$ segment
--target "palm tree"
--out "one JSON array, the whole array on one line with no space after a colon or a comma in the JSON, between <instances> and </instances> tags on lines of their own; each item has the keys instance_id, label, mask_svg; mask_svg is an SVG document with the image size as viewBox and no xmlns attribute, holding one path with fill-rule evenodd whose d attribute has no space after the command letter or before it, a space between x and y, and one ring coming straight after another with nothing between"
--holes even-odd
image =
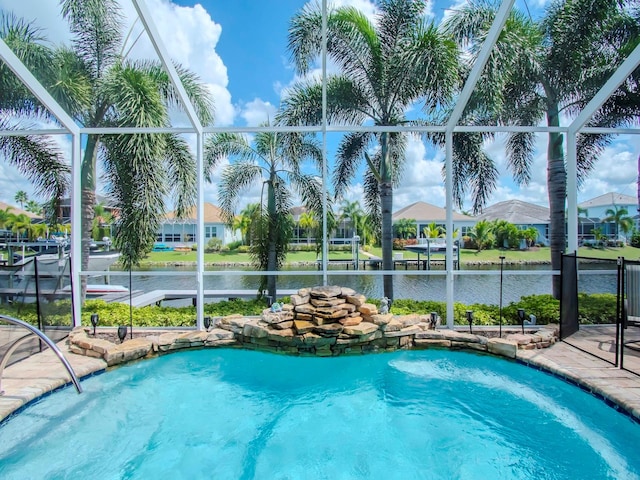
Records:
<instances>
[{"instance_id":1,"label":"palm tree","mask_svg":"<svg viewBox=\"0 0 640 480\"><path fill-rule=\"evenodd\" d=\"M529 15L513 10L503 28L466 110L466 122L487 125L496 124L535 125L545 120L548 127L559 127L561 115L572 115L581 110L623 61L639 31L638 22L630 16L631 9L626 1L602 0L562 0L551 4L541 21L533 21ZM547 178L550 212L550 240L552 268L559 270L566 242L565 222L566 175L562 133L550 132L548 136L547 157ZM473 185L475 198L474 213L482 208L497 180L495 165L486 155L476 155L483 143L476 138L460 134L454 160L455 199L459 202L469 185ZM474 61L496 15L497 5L484 0L475 0L460 6L444 24L445 30L455 36L460 45L468 48L470 62ZM610 127L636 121L640 108L637 88L638 70L635 78L629 79L592 119L589 125ZM535 133L514 132L508 135L507 148L509 165L517 182L525 184L529 181L535 145ZM578 136L578 171L581 178L591 170L598 155L610 140L610 136L589 134ZM560 291L560 276L553 276L553 293L557 297Z\"/></svg>"},{"instance_id":2,"label":"palm tree","mask_svg":"<svg viewBox=\"0 0 640 480\"><path fill-rule=\"evenodd\" d=\"M31 213L38 215L42 215L43 208L41 204L34 200L28 200L25 206L25 210Z\"/></svg>"},{"instance_id":3,"label":"palm tree","mask_svg":"<svg viewBox=\"0 0 640 480\"><path fill-rule=\"evenodd\" d=\"M21 190L16 193L14 200L20 204L20 208L24 210L24 205L28 200L28 196L26 192Z\"/></svg>"},{"instance_id":4,"label":"palm tree","mask_svg":"<svg viewBox=\"0 0 640 480\"><path fill-rule=\"evenodd\" d=\"M317 213L322 212L322 189L317 177L302 172L302 162L307 159L312 160L320 169L322 164L322 152L314 138L306 134L271 133L261 132L256 134L252 146L243 135L228 133L217 134L208 138L205 147L206 169L210 176L213 169L223 158L230 157L236 162L231 163L223 170L218 195L223 216L228 223L233 221L235 209L242 192L258 182L263 184L263 194L267 196L261 199L262 215L252 226L251 253L255 263L262 270L274 271L279 269L284 262L293 226L290 213L293 197L290 186L298 193L309 210ZM266 288L271 299L276 299L276 276L270 274L266 280ZM259 287L262 294L265 288L265 278Z\"/></svg>"},{"instance_id":5,"label":"palm tree","mask_svg":"<svg viewBox=\"0 0 640 480\"><path fill-rule=\"evenodd\" d=\"M405 239L414 238L417 236L417 224L415 219L398 219L393 225L394 232L397 238Z\"/></svg>"},{"instance_id":6,"label":"palm tree","mask_svg":"<svg viewBox=\"0 0 640 480\"><path fill-rule=\"evenodd\" d=\"M534 227L529 227L525 229L520 231L521 237L525 240L527 249L535 244L536 241L538 237L538 230Z\"/></svg>"},{"instance_id":7,"label":"palm tree","mask_svg":"<svg viewBox=\"0 0 640 480\"><path fill-rule=\"evenodd\" d=\"M633 229L634 223L632 218L628 216L628 210L623 207L619 208L615 205L614 208L607 209L605 213L607 216L601 221L614 223L618 232L623 232L625 236L625 241L628 234Z\"/></svg>"},{"instance_id":8,"label":"palm tree","mask_svg":"<svg viewBox=\"0 0 640 480\"><path fill-rule=\"evenodd\" d=\"M18 214L10 213L8 221L6 225L19 237L24 237L26 232L27 234L30 230L31 226L31 219L27 214L23 213Z\"/></svg>"},{"instance_id":9,"label":"palm tree","mask_svg":"<svg viewBox=\"0 0 640 480\"><path fill-rule=\"evenodd\" d=\"M492 225L489 221L485 220L481 220L470 230L469 235L474 241L476 244L477 250L479 253L482 249L491 245L494 239L492 231Z\"/></svg>"},{"instance_id":10,"label":"palm tree","mask_svg":"<svg viewBox=\"0 0 640 480\"><path fill-rule=\"evenodd\" d=\"M14 207L8 206L4 209L0 209L0 228L5 228L8 224L10 220L13 208Z\"/></svg>"},{"instance_id":11,"label":"palm tree","mask_svg":"<svg viewBox=\"0 0 640 480\"><path fill-rule=\"evenodd\" d=\"M343 222L348 221L351 225L353 231L353 235L360 235L362 228L362 223L364 219L365 213L362 209L358 201L351 202L347 200L343 200L340 209L339 221Z\"/></svg>"},{"instance_id":12,"label":"palm tree","mask_svg":"<svg viewBox=\"0 0 640 480\"><path fill-rule=\"evenodd\" d=\"M305 212L301 214L298 222L300 227L305 230L307 237L307 243L309 246L310 242L311 232L317 227L318 223L313 212L309 211L310 212Z\"/></svg>"},{"instance_id":13,"label":"palm tree","mask_svg":"<svg viewBox=\"0 0 640 480\"><path fill-rule=\"evenodd\" d=\"M35 186L37 194L47 198L62 198L68 190L70 168L64 160L63 155L56 142L45 136L20 136L2 135L0 139L0 154ZM45 45L46 40L37 28L11 14L0 12L0 37L13 50L38 78L53 76L53 69L56 64L54 52ZM19 119L32 116L47 119L48 114L4 63L0 63L0 113L0 130L18 130L25 127Z\"/></svg>"},{"instance_id":14,"label":"palm tree","mask_svg":"<svg viewBox=\"0 0 640 480\"><path fill-rule=\"evenodd\" d=\"M260 212L260 203L250 203L236 216L234 218L232 227L234 231L240 230L242 238L243 245L250 245L250 239L249 234L251 225L253 222L258 220Z\"/></svg>"},{"instance_id":15,"label":"palm tree","mask_svg":"<svg viewBox=\"0 0 640 480\"><path fill-rule=\"evenodd\" d=\"M436 224L434 221L423 228L423 232L426 238L432 239L439 238L443 238L445 234L444 233L444 229Z\"/></svg>"},{"instance_id":16,"label":"palm tree","mask_svg":"<svg viewBox=\"0 0 640 480\"><path fill-rule=\"evenodd\" d=\"M169 77L158 62L132 61L126 57L127 45L122 33L123 26L121 9L117 0L92 1L62 0L62 15L68 21L73 38L71 46L53 50L44 46L34 27L15 19L4 27L3 36L14 51L53 96L79 124L85 127L169 127L169 109L182 107ZM116 223L114 245L123 252L123 259L126 269L136 264L151 247L165 210L164 203L166 195L172 195L179 216L195 203L195 162L184 139L172 134L131 134L113 135L87 134L81 164L82 186L82 270L87 268L94 211L98 161L102 162L108 193L119 213ZM207 90L191 72L177 65L178 74L203 124L211 124L211 98ZM0 83L13 88L1 97L0 109L12 108L12 95L22 99L20 114L36 117L42 110L21 85L13 85L6 69L1 72ZM47 196L60 198L64 181L50 175L40 182L56 194ZM20 164L21 145L13 145L11 151L17 158L15 163ZM61 157L52 154L43 159L56 166Z\"/></svg>"},{"instance_id":17,"label":"palm tree","mask_svg":"<svg viewBox=\"0 0 640 480\"><path fill-rule=\"evenodd\" d=\"M112 213L106 209L105 205L98 203L94 206L94 217L92 225L92 238L95 240L100 240L109 233L108 237L111 236L111 226L115 219Z\"/></svg>"},{"instance_id":18,"label":"palm tree","mask_svg":"<svg viewBox=\"0 0 640 480\"><path fill-rule=\"evenodd\" d=\"M451 40L439 32L435 26L424 21L425 0L379 0L379 12L374 24L364 14L352 7L335 8L327 13L327 56L339 67L339 74L328 77L326 82L327 102L326 114L328 121L358 125L368 122L376 126L395 126L408 124L406 112L417 101L424 100L429 107L446 101L457 82L457 49ZM385 132L355 132L345 135L338 149L336 170L333 175L336 198L342 198L356 172L359 163L365 160L368 167L364 181L365 208L372 219L381 226L383 266L385 270L393 270L392 230L393 187L399 184L407 136L401 133ZM322 51L322 15L318 4L307 4L291 21L289 32L289 49L300 74L308 73L312 63ZM311 80L294 86L283 103L285 112L282 120L289 125L319 124L322 119L322 84ZM393 276L384 275L384 295L393 301ZM375 153L369 153L375 145Z\"/></svg>"}]
</instances>

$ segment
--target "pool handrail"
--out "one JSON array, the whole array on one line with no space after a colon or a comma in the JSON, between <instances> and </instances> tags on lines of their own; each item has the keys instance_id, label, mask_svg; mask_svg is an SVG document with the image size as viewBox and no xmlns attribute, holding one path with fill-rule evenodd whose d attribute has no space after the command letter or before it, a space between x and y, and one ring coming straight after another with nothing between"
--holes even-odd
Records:
<instances>
[{"instance_id":1,"label":"pool handrail","mask_svg":"<svg viewBox=\"0 0 640 480\"><path fill-rule=\"evenodd\" d=\"M49 346L66 368L76 389L78 394L82 393L82 388L76 375L73 369L58 347L40 330L26 322L15 318L0 314L0 321L26 328L30 333L17 339L8 349L0 362L0 396L4 394L1 388L3 372L11 354L23 343L31 339L33 335L38 337Z\"/></svg>"}]
</instances>

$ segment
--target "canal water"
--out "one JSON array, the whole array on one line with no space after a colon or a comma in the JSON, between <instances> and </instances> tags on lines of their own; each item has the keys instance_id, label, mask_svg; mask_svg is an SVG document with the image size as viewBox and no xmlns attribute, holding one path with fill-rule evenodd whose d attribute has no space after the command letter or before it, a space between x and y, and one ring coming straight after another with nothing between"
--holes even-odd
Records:
<instances>
[{"instance_id":1,"label":"canal water","mask_svg":"<svg viewBox=\"0 0 640 480\"><path fill-rule=\"evenodd\" d=\"M481 266L456 272L454 279L454 301L467 304L480 303L497 305L500 301L500 270L495 266ZM511 266L505 266L502 278L503 303L517 302L524 295L551 294L552 273L549 266ZM396 299L433 300L446 301L446 276L444 271L402 271L394 273L394 295ZM194 267L155 267L136 271L132 276L132 289L144 291L196 289L197 284L196 273ZM327 284L349 287L370 298L381 298L383 294L383 279L380 273L372 270L360 271L328 270ZM204 288L214 290L257 290L260 282L260 276L254 271L236 268L232 271L215 267L206 271L204 275ZM593 267L579 276L579 291L587 293L616 293L616 276L610 264ZM278 275L277 289L296 289L324 284L322 273L312 268L306 269L284 270L282 275ZM129 287L129 276L127 272L112 272L108 282ZM190 302L182 300L166 303L170 305L184 305Z\"/></svg>"}]
</instances>

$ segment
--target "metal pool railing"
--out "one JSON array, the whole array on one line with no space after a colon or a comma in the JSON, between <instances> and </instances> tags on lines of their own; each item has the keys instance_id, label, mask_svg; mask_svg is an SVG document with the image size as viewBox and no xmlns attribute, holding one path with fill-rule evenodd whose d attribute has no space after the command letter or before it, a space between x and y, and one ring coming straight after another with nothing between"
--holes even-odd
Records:
<instances>
[{"instance_id":1,"label":"metal pool railing","mask_svg":"<svg viewBox=\"0 0 640 480\"><path fill-rule=\"evenodd\" d=\"M15 325L20 326L26 329L30 332L16 340L8 349L0 361L0 396L4 393L1 388L4 369L11 355L20 345L29 340L34 336L38 337L41 340L53 351L60 360L68 372L75 387L78 393L82 393L82 388L76 375L73 369L58 347L43 333L35 327L21 320L0 314L0 321Z\"/></svg>"}]
</instances>

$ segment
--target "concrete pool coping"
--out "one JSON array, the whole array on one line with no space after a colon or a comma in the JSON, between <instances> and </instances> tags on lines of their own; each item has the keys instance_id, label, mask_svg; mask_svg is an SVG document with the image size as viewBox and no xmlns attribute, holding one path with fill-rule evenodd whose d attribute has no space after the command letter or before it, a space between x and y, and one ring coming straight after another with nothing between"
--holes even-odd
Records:
<instances>
[{"instance_id":1,"label":"concrete pool coping","mask_svg":"<svg viewBox=\"0 0 640 480\"><path fill-rule=\"evenodd\" d=\"M581 330L573 345L565 342L558 342L548 348L531 350L517 350L516 361L553 374L575 384L602 399L609 405L622 411L640 423L640 376L614 366L585 352L592 345L601 345L610 338L610 332L601 327ZM2 380L2 388L5 393L0 398L0 422L37 399L66 385L71 385L68 374L59 360L49 349L14 364L6 368ZM80 379L107 370L107 363L102 359L72 353L66 341L60 341L58 345ZM636 371L640 371L640 357L625 358L625 365L630 365Z\"/></svg>"}]
</instances>

